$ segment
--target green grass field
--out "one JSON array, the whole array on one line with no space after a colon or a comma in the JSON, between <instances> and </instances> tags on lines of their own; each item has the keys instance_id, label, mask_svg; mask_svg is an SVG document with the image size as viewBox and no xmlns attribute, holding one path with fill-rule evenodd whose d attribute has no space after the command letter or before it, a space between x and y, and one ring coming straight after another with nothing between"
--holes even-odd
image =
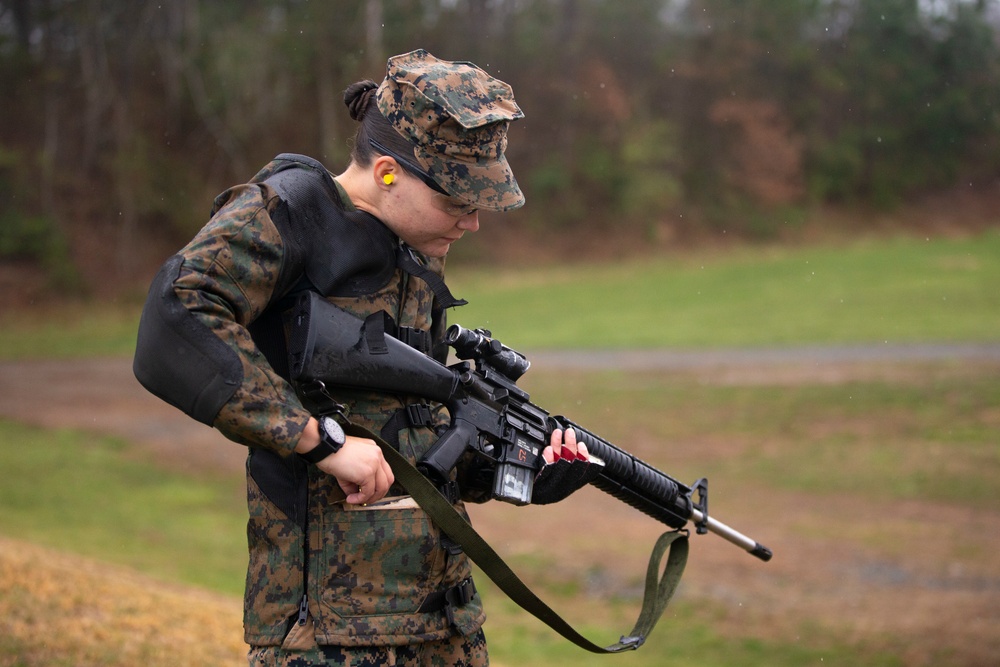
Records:
<instances>
[{"instance_id":1,"label":"green grass field","mask_svg":"<svg viewBox=\"0 0 1000 667\"><path fill-rule=\"evenodd\" d=\"M1000 230L959 239L899 239L833 247L807 248L740 249L727 254L646 260L633 264L568 265L477 271L461 267L448 276L453 291L471 303L450 312L451 320L469 328L487 328L516 350L541 348L778 346L807 344L934 341L971 342L1000 341ZM0 313L0 358L47 357L129 353L133 347L140 306L138 304L77 304L39 314Z\"/></svg>"},{"instance_id":2,"label":"green grass field","mask_svg":"<svg viewBox=\"0 0 1000 667\"><path fill-rule=\"evenodd\" d=\"M830 248L787 249L744 249L730 255L650 260L637 264L557 267L513 271L460 273L449 278L454 292L471 303L452 311L451 319L469 328L485 327L513 348L782 346L806 344L933 341L997 341L1000 337L1000 235L994 231L974 238L924 240L908 238Z\"/></svg>"},{"instance_id":3,"label":"green grass field","mask_svg":"<svg viewBox=\"0 0 1000 667\"><path fill-rule=\"evenodd\" d=\"M17 445L0 448L0 466L5 472L5 481L0 487L0 532L48 546L134 567L154 575L236 594L242 591L246 558L245 534L246 512L242 478L208 474L196 478L167 471L142 459L134 448L121 441L68 430L49 431L0 420L0 441Z\"/></svg>"},{"instance_id":4,"label":"green grass field","mask_svg":"<svg viewBox=\"0 0 1000 667\"><path fill-rule=\"evenodd\" d=\"M776 556L795 566L798 545L834 545L905 570L943 577L954 570L991 585L994 537L949 524L954 516L972 523L1000 512L1000 375L988 368L937 364L831 382L711 382L681 373L531 370L524 382L536 403L570 416L682 480L704 475L718 481L713 500L718 511L753 516L783 497L797 504L757 529L781 531ZM467 327L488 327L515 348L778 346L831 343L948 341L998 342L1000 332L1000 234L993 232L969 239L898 240L833 249L741 250L731 255L651 261L640 264L542 268L490 275L461 270L449 280L455 293L473 302L451 316ZM136 444L76 431L48 431L0 419L0 534L136 569L161 580L195 585L237 596L242 589L245 563L245 511L241 475L182 474L148 461ZM853 630L824 613L768 616L767 609L736 609L723 598L678 596L647 645L635 654L609 658L585 654L542 626L480 577L490 618L487 627L493 659L500 665L859 665L977 664L961 618L930 648L915 649L927 633ZM7 359L131 354L138 312L135 305L74 307L58 312L0 315L0 355ZM634 597L593 596L582 582L599 570L585 561L600 544L568 542L576 560L565 577L551 577L551 544L511 550L513 566L559 611L567 610L590 637L611 642L630 628L638 607ZM35 665L22 642L0 639L0 665ZM766 588L779 598L809 596L793 576ZM840 507L877 507L878 524L866 524L838 514ZM692 587L713 576L698 559L688 565ZM605 545L632 559L623 536Z\"/></svg>"}]
</instances>

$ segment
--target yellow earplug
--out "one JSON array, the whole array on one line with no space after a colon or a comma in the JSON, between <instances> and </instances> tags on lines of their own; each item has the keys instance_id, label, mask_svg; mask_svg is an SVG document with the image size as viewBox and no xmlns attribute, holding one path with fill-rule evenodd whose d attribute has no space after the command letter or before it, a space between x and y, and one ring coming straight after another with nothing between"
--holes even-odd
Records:
<instances>
[{"instance_id":1,"label":"yellow earplug","mask_svg":"<svg viewBox=\"0 0 1000 667\"><path fill-rule=\"evenodd\" d=\"M391 173L386 173L383 177L383 182L387 185L391 185L394 181L395 176Z\"/></svg>"}]
</instances>

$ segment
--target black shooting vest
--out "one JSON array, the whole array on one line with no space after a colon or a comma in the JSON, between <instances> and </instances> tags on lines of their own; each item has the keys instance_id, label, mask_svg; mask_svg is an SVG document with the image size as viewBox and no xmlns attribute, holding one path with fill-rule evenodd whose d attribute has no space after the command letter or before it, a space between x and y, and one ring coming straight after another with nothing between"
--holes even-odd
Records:
<instances>
[{"instance_id":1,"label":"black shooting vest","mask_svg":"<svg viewBox=\"0 0 1000 667\"><path fill-rule=\"evenodd\" d=\"M360 310L370 310L371 301L365 298L389 287L398 269L425 282L433 295L430 331L397 325L385 311L372 312L366 319L365 331L393 336L444 363L447 352L442 332L445 308L466 303L453 297L439 275L421 264L418 256L378 219L364 211L347 211L340 192L326 168L317 161L301 155L283 154L276 157L277 168L264 176L263 182L270 186L281 200L270 215L283 240L283 263L271 303L248 328L253 340L277 374L290 381L283 317L305 291L361 304ZM308 534L310 523L308 465L297 456L283 457L268 449L251 449L247 471L266 498ZM380 426L382 439L398 447L400 428L431 426L431 411L411 409L424 406L406 405ZM418 611L425 616L442 612L450 603L450 588L430 595ZM321 562L310 565L307 545L306 588L310 588L309 578L324 575ZM470 580L454 587L471 597L474 593ZM304 404L312 411L315 403L302 395L302 387L297 387ZM457 488L452 482L452 502L458 501ZM443 548L449 549L454 545L449 541ZM304 597L301 610L308 605Z\"/></svg>"},{"instance_id":2,"label":"black shooting vest","mask_svg":"<svg viewBox=\"0 0 1000 667\"><path fill-rule=\"evenodd\" d=\"M274 159L280 165L262 181L272 187L281 200L271 217L285 244L283 265L271 303L248 328L252 338L277 374L290 381L283 317L304 291L314 291L325 297L361 298L379 291L391 281L397 268L425 281L435 294L431 323L442 323L445 309L467 303L452 296L441 277L420 263L413 252L382 222L367 212L347 210L340 192L328 170L317 160L303 155L284 153ZM305 493L305 484L289 484L289 472L294 480L304 479L301 469L305 465L296 457L283 458L266 450L255 450L250 460L251 472L273 502L304 526L306 519L300 495ZM441 342L435 347L432 332L397 326L387 315L369 317L370 330L381 330L444 362L448 348ZM411 424L401 418L382 431L391 443L397 438L393 431Z\"/></svg>"},{"instance_id":3,"label":"black shooting vest","mask_svg":"<svg viewBox=\"0 0 1000 667\"><path fill-rule=\"evenodd\" d=\"M307 290L316 292L325 297L362 297L386 287L398 268L427 282L435 294L433 321L440 321L445 309L467 303L453 297L441 277L421 264L412 250L403 244L391 230L371 214L361 211L347 211L339 190L326 168L319 162L306 156L286 153L276 157L274 162L284 162L263 181L273 188L282 201L271 217L285 244L285 258L272 303L248 328L254 340L277 373L287 380L289 376L281 317L291 306L298 295ZM437 358L447 350L433 349L429 337L425 342L418 333L402 328L388 333Z\"/></svg>"}]
</instances>

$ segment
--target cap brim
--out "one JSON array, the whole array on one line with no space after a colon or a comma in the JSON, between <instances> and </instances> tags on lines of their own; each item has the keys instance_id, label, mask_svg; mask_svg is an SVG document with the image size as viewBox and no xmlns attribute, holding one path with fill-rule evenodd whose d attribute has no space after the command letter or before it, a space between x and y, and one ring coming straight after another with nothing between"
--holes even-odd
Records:
<instances>
[{"instance_id":1,"label":"cap brim","mask_svg":"<svg viewBox=\"0 0 1000 667\"><path fill-rule=\"evenodd\" d=\"M505 157L501 154L500 158L486 163L455 160L442 160L440 156L433 156L418 147L415 155L427 172L439 185L451 195L479 209L501 212L515 209L523 206L525 199Z\"/></svg>"}]
</instances>

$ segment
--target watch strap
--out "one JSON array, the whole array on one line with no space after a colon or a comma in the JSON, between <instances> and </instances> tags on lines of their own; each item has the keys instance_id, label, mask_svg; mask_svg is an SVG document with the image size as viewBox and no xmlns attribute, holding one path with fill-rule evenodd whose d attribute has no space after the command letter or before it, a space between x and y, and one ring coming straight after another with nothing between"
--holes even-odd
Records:
<instances>
[{"instance_id":1,"label":"watch strap","mask_svg":"<svg viewBox=\"0 0 1000 667\"><path fill-rule=\"evenodd\" d=\"M299 456L308 462L314 464L329 456L338 452L342 447L344 443L344 434L338 423L336 437L327 430L324 426L324 422L327 417L319 419L319 434L320 438L317 446L305 453L298 453Z\"/></svg>"},{"instance_id":2,"label":"watch strap","mask_svg":"<svg viewBox=\"0 0 1000 667\"><path fill-rule=\"evenodd\" d=\"M298 456L310 463L315 464L330 455L337 453L340 448L336 447L327 440L321 437L320 441L317 446L305 453L297 453Z\"/></svg>"}]
</instances>

